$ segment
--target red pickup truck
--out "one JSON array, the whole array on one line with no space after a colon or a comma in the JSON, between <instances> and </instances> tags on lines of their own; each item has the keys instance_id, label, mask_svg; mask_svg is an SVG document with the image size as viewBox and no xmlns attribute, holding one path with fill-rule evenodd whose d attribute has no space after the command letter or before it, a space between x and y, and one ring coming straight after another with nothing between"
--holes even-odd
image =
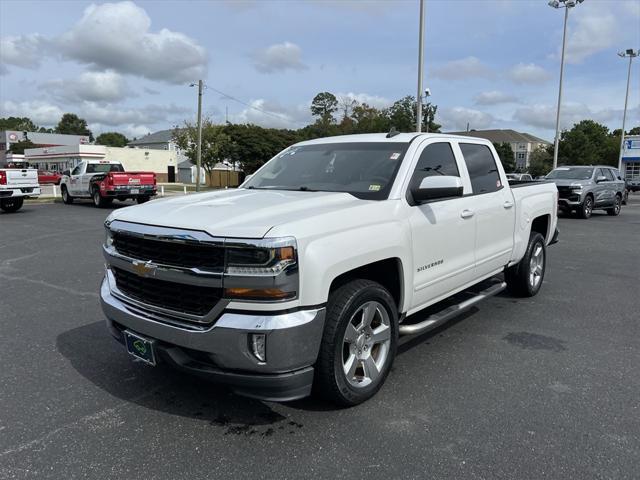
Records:
<instances>
[{"instance_id":1,"label":"red pickup truck","mask_svg":"<svg viewBox=\"0 0 640 480\"><path fill-rule=\"evenodd\" d=\"M139 203L144 203L157 193L155 172L126 172L120 162L100 160L81 161L73 170L64 172L61 182L61 191L64 204L71 204L77 198L91 198L96 207L104 207L110 205L114 199L123 200L134 199Z\"/></svg>"}]
</instances>

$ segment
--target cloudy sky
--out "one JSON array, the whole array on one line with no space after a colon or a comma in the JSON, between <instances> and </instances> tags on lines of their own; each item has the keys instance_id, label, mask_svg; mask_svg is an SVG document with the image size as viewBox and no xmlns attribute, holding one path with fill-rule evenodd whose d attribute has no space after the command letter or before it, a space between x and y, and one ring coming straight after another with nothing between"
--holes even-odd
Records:
<instances>
[{"instance_id":1,"label":"cloudy sky","mask_svg":"<svg viewBox=\"0 0 640 480\"><path fill-rule=\"evenodd\" d=\"M202 77L205 82L204 113L221 123L227 115L232 122L251 122L267 126L297 128L310 122L309 105L316 92L327 91L382 107L416 90L418 0L324 0L152 1L97 3L80 1L36 1L0 0L0 116L27 116L40 125L52 126L64 112L74 112L87 119L94 133L115 130L132 137L179 124L195 115L196 91L188 84ZM545 0L426 0L425 83L439 108L436 120L447 130L470 128L512 128L552 139L555 120L563 11L550 8ZM617 129L621 125L627 64L615 54L622 49L640 47L640 0L587 0L570 11L563 119L564 127L584 118L592 118ZM640 124L640 57L633 68L629 119L634 126Z\"/></svg>"}]
</instances>

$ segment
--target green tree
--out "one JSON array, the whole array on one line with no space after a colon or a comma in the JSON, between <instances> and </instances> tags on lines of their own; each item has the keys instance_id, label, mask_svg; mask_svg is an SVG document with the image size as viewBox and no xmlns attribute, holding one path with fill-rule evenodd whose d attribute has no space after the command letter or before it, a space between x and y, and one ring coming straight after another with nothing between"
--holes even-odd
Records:
<instances>
[{"instance_id":1,"label":"green tree","mask_svg":"<svg viewBox=\"0 0 640 480\"><path fill-rule=\"evenodd\" d=\"M390 107L386 110L386 114L390 122L390 126L401 132L416 132L416 126L417 104L415 97L411 96L406 96L397 101ZM427 103L423 105L422 131L439 132L441 125L435 123L434 119L437 110L437 106Z\"/></svg>"},{"instance_id":2,"label":"green tree","mask_svg":"<svg viewBox=\"0 0 640 480\"><path fill-rule=\"evenodd\" d=\"M530 154L529 161L529 172L532 176L536 177L545 175L551 171L553 164L553 152L554 146L550 145L546 147L539 147Z\"/></svg>"},{"instance_id":3,"label":"green tree","mask_svg":"<svg viewBox=\"0 0 640 480\"><path fill-rule=\"evenodd\" d=\"M224 126L216 125L212 123L210 119L203 119L202 129L201 163L207 175L207 184L211 184L211 174L216 165L232 157L234 147L232 139L224 130ZM173 138L178 146L192 163L196 165L197 159L197 126L186 121L184 127L173 130Z\"/></svg>"},{"instance_id":4,"label":"green tree","mask_svg":"<svg viewBox=\"0 0 640 480\"><path fill-rule=\"evenodd\" d=\"M118 132L106 132L99 135L96 139L96 144L101 145L116 147L125 147L129 142L125 135Z\"/></svg>"},{"instance_id":5,"label":"green tree","mask_svg":"<svg viewBox=\"0 0 640 480\"><path fill-rule=\"evenodd\" d=\"M558 165L590 165L603 164L616 165L619 148L615 144L614 137L611 136L607 127L592 120L583 120L573 126L570 130L562 132L559 146Z\"/></svg>"},{"instance_id":6,"label":"green tree","mask_svg":"<svg viewBox=\"0 0 640 480\"><path fill-rule=\"evenodd\" d=\"M37 132L39 128L32 120L27 117L8 117L4 118L0 118L0 131L4 131L11 130L18 131Z\"/></svg>"},{"instance_id":7,"label":"green tree","mask_svg":"<svg viewBox=\"0 0 640 480\"><path fill-rule=\"evenodd\" d=\"M323 124L328 125L334 121L333 115L338 110L338 100L331 92L320 92L313 99L310 109L313 116L317 116Z\"/></svg>"},{"instance_id":8,"label":"green tree","mask_svg":"<svg viewBox=\"0 0 640 480\"><path fill-rule=\"evenodd\" d=\"M230 155L230 159L240 164L244 172L248 174L253 173L276 154L290 145L300 140L298 132L291 130L264 128L256 125L248 124L244 125L236 124L228 124L224 126L224 132L232 139L232 147Z\"/></svg>"},{"instance_id":9,"label":"green tree","mask_svg":"<svg viewBox=\"0 0 640 480\"><path fill-rule=\"evenodd\" d=\"M503 166L505 172L510 173L514 171L516 166L515 159L515 155L510 143L503 142L501 143L493 143L496 150Z\"/></svg>"},{"instance_id":10,"label":"green tree","mask_svg":"<svg viewBox=\"0 0 640 480\"><path fill-rule=\"evenodd\" d=\"M55 128L55 133L74 135L84 135L89 136L91 142L94 140L92 132L88 128L87 121L72 113L65 113Z\"/></svg>"},{"instance_id":11,"label":"green tree","mask_svg":"<svg viewBox=\"0 0 640 480\"><path fill-rule=\"evenodd\" d=\"M385 112L374 107L372 107L365 103L354 106L352 113L352 119L354 123L354 133L385 133L390 131L390 121Z\"/></svg>"},{"instance_id":12,"label":"green tree","mask_svg":"<svg viewBox=\"0 0 640 480\"><path fill-rule=\"evenodd\" d=\"M640 135L640 126L637 126L632 128L628 131L627 135Z\"/></svg>"},{"instance_id":13,"label":"green tree","mask_svg":"<svg viewBox=\"0 0 640 480\"><path fill-rule=\"evenodd\" d=\"M35 144L28 139L24 139L18 142L11 143L9 151L15 154L24 154L24 149L37 148Z\"/></svg>"}]
</instances>

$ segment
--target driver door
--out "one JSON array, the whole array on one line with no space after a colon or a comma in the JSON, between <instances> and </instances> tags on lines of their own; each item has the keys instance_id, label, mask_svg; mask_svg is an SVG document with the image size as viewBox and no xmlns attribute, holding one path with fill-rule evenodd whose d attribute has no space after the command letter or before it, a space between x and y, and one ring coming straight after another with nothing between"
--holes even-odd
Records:
<instances>
[{"instance_id":1,"label":"driver door","mask_svg":"<svg viewBox=\"0 0 640 480\"><path fill-rule=\"evenodd\" d=\"M409 219L411 233L413 260L413 298L410 308L415 311L439 300L472 281L474 276L475 256L476 219L473 214L474 203L478 200L472 196L437 199L411 207ZM460 171L464 171L454 153L452 144L447 141L433 141L417 152L419 157L410 181L408 195L413 185L419 184L425 176L446 175L461 177ZM464 193L470 193L470 183L463 179Z\"/></svg>"},{"instance_id":2,"label":"driver door","mask_svg":"<svg viewBox=\"0 0 640 480\"><path fill-rule=\"evenodd\" d=\"M70 173L70 184L69 189L71 194L75 196L81 194L81 186L82 174L84 170L86 163L82 162L75 167Z\"/></svg>"}]
</instances>

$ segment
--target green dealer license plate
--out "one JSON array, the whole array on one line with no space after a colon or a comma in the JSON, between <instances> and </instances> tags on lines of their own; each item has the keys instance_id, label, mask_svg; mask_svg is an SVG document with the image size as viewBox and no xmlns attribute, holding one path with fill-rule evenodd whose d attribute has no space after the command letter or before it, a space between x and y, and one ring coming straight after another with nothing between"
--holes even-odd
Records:
<instances>
[{"instance_id":1,"label":"green dealer license plate","mask_svg":"<svg viewBox=\"0 0 640 480\"><path fill-rule=\"evenodd\" d=\"M124 335L126 346L128 353L148 364L155 366L156 364L154 345L154 341L141 336L127 330L128 331L124 331Z\"/></svg>"}]
</instances>

